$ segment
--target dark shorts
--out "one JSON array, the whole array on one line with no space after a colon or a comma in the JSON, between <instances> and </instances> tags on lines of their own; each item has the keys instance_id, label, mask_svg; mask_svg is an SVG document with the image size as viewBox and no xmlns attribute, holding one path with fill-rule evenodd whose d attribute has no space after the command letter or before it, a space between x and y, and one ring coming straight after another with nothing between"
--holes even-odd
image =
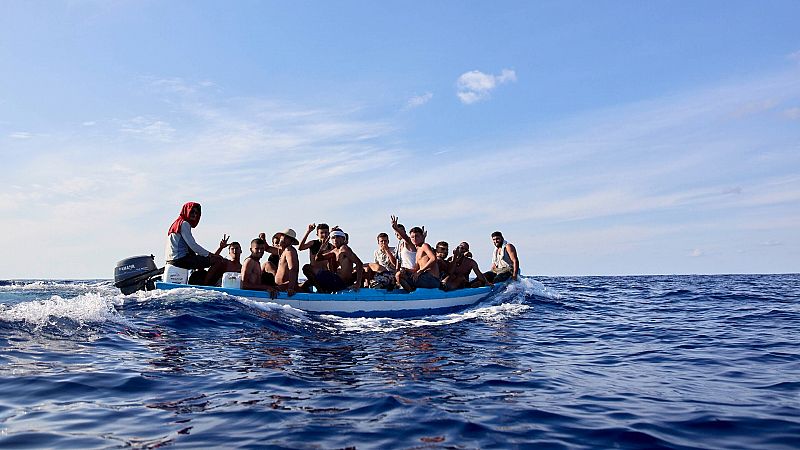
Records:
<instances>
[{"instance_id":1,"label":"dark shorts","mask_svg":"<svg viewBox=\"0 0 800 450\"><path fill-rule=\"evenodd\" d=\"M345 283L336 273L326 270L321 270L315 276L318 288L321 293L331 293L340 291L345 289L348 287Z\"/></svg>"},{"instance_id":2,"label":"dark shorts","mask_svg":"<svg viewBox=\"0 0 800 450\"><path fill-rule=\"evenodd\" d=\"M203 269L207 268L211 266L211 261L209 256L200 256L194 253L189 254L176 260L167 261L168 264L184 269Z\"/></svg>"},{"instance_id":3,"label":"dark shorts","mask_svg":"<svg viewBox=\"0 0 800 450\"><path fill-rule=\"evenodd\" d=\"M265 285L272 286L276 286L276 283L274 274L267 272L262 272L261 279L261 283Z\"/></svg>"},{"instance_id":4,"label":"dark shorts","mask_svg":"<svg viewBox=\"0 0 800 450\"><path fill-rule=\"evenodd\" d=\"M512 271L509 271L498 273L491 271L484 273L484 274L488 281L492 283L497 283L505 281L512 277Z\"/></svg>"},{"instance_id":5,"label":"dark shorts","mask_svg":"<svg viewBox=\"0 0 800 450\"><path fill-rule=\"evenodd\" d=\"M419 288L434 289L440 287L440 280L433 276L433 275L426 271L420 275L414 283L413 278L410 280L414 287Z\"/></svg>"}]
</instances>

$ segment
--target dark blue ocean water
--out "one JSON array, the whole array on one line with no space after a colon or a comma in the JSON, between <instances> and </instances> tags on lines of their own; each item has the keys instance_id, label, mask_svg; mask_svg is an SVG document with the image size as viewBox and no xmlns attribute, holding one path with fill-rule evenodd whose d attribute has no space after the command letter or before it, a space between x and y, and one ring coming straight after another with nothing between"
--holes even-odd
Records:
<instances>
[{"instance_id":1,"label":"dark blue ocean water","mask_svg":"<svg viewBox=\"0 0 800 450\"><path fill-rule=\"evenodd\" d=\"M498 296L458 314L410 319L348 319L310 315L290 308L253 302L217 293L188 290L121 295L108 281L0 281L0 447L101 448L131 447L358 448L800 448L800 275L738 275L728 276L566 277L525 279Z\"/></svg>"}]
</instances>

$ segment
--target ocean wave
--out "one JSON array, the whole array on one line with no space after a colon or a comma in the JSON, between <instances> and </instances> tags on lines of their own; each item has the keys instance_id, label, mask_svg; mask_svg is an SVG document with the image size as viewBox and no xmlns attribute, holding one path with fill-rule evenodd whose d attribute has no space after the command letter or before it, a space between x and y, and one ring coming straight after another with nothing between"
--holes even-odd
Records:
<instances>
[{"instance_id":1,"label":"ocean wave","mask_svg":"<svg viewBox=\"0 0 800 450\"><path fill-rule=\"evenodd\" d=\"M48 299L22 302L11 306L0 305L0 322L21 323L38 328L51 325L57 326L64 320L70 321L78 327L82 327L88 324L104 323L108 322L128 324L127 320L117 312L115 306L122 305L122 296L107 296L94 292L89 292L69 299L55 294Z\"/></svg>"}]
</instances>

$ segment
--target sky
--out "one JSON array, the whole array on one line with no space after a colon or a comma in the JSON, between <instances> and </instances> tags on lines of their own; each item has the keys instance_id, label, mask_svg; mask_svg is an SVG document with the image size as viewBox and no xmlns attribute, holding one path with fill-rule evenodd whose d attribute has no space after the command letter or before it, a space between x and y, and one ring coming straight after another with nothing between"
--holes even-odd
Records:
<instances>
[{"instance_id":1,"label":"sky","mask_svg":"<svg viewBox=\"0 0 800 450\"><path fill-rule=\"evenodd\" d=\"M659 1L335 2L84 0L54 1L0 0L0 228L7 255L0 262L0 279L64 279L111 278L118 259L150 253L163 265L167 229L187 200L202 203L203 216L193 235L212 252L225 232L246 246L261 231L270 235L291 226L301 236L310 222L338 225L350 234L351 246L364 262L372 259L378 232L389 232L392 213L408 227L425 225L430 243L468 241L481 268L489 269L492 231L500 230L517 249L525 275L800 273L800 1Z\"/></svg>"}]
</instances>

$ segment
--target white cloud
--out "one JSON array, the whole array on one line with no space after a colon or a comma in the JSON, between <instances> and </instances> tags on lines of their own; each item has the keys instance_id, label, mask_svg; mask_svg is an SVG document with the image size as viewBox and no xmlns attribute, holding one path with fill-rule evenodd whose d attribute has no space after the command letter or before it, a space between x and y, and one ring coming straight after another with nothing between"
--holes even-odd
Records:
<instances>
[{"instance_id":1,"label":"white cloud","mask_svg":"<svg viewBox=\"0 0 800 450\"><path fill-rule=\"evenodd\" d=\"M167 122L149 117L139 116L128 120L120 121L120 131L123 133L147 139L166 142L171 141L176 130Z\"/></svg>"},{"instance_id":2,"label":"white cloud","mask_svg":"<svg viewBox=\"0 0 800 450\"><path fill-rule=\"evenodd\" d=\"M794 107L792 108L786 109L783 113L783 115L787 118L792 120L796 120L800 119L800 107Z\"/></svg>"},{"instance_id":3,"label":"white cloud","mask_svg":"<svg viewBox=\"0 0 800 450\"><path fill-rule=\"evenodd\" d=\"M86 122L82 122L82 126L88 127L95 126L96 124L96 122L94 121L84 121Z\"/></svg>"},{"instance_id":4,"label":"white cloud","mask_svg":"<svg viewBox=\"0 0 800 450\"><path fill-rule=\"evenodd\" d=\"M741 118L757 114L768 111L776 107L779 103L774 99L768 99L764 100L751 101L741 105L733 112L733 117Z\"/></svg>"},{"instance_id":5,"label":"white cloud","mask_svg":"<svg viewBox=\"0 0 800 450\"><path fill-rule=\"evenodd\" d=\"M487 74L476 70L464 73L457 80L457 95L461 102L465 104L470 104L479 101L488 99L492 90L494 90L498 85L517 80L515 71L508 69L503 69L499 75Z\"/></svg>"},{"instance_id":6,"label":"white cloud","mask_svg":"<svg viewBox=\"0 0 800 450\"><path fill-rule=\"evenodd\" d=\"M704 255L704 253L701 249L697 248L696 248L692 250L691 251L689 254L690 257L700 257Z\"/></svg>"},{"instance_id":7,"label":"white cloud","mask_svg":"<svg viewBox=\"0 0 800 450\"><path fill-rule=\"evenodd\" d=\"M15 139L22 140L29 139L33 136L31 133L27 132L14 132L10 134L9 135L10 138Z\"/></svg>"},{"instance_id":8,"label":"white cloud","mask_svg":"<svg viewBox=\"0 0 800 450\"><path fill-rule=\"evenodd\" d=\"M433 98L433 93L427 91L425 94L413 96L407 102L404 109L407 110L416 108L426 104Z\"/></svg>"}]
</instances>

